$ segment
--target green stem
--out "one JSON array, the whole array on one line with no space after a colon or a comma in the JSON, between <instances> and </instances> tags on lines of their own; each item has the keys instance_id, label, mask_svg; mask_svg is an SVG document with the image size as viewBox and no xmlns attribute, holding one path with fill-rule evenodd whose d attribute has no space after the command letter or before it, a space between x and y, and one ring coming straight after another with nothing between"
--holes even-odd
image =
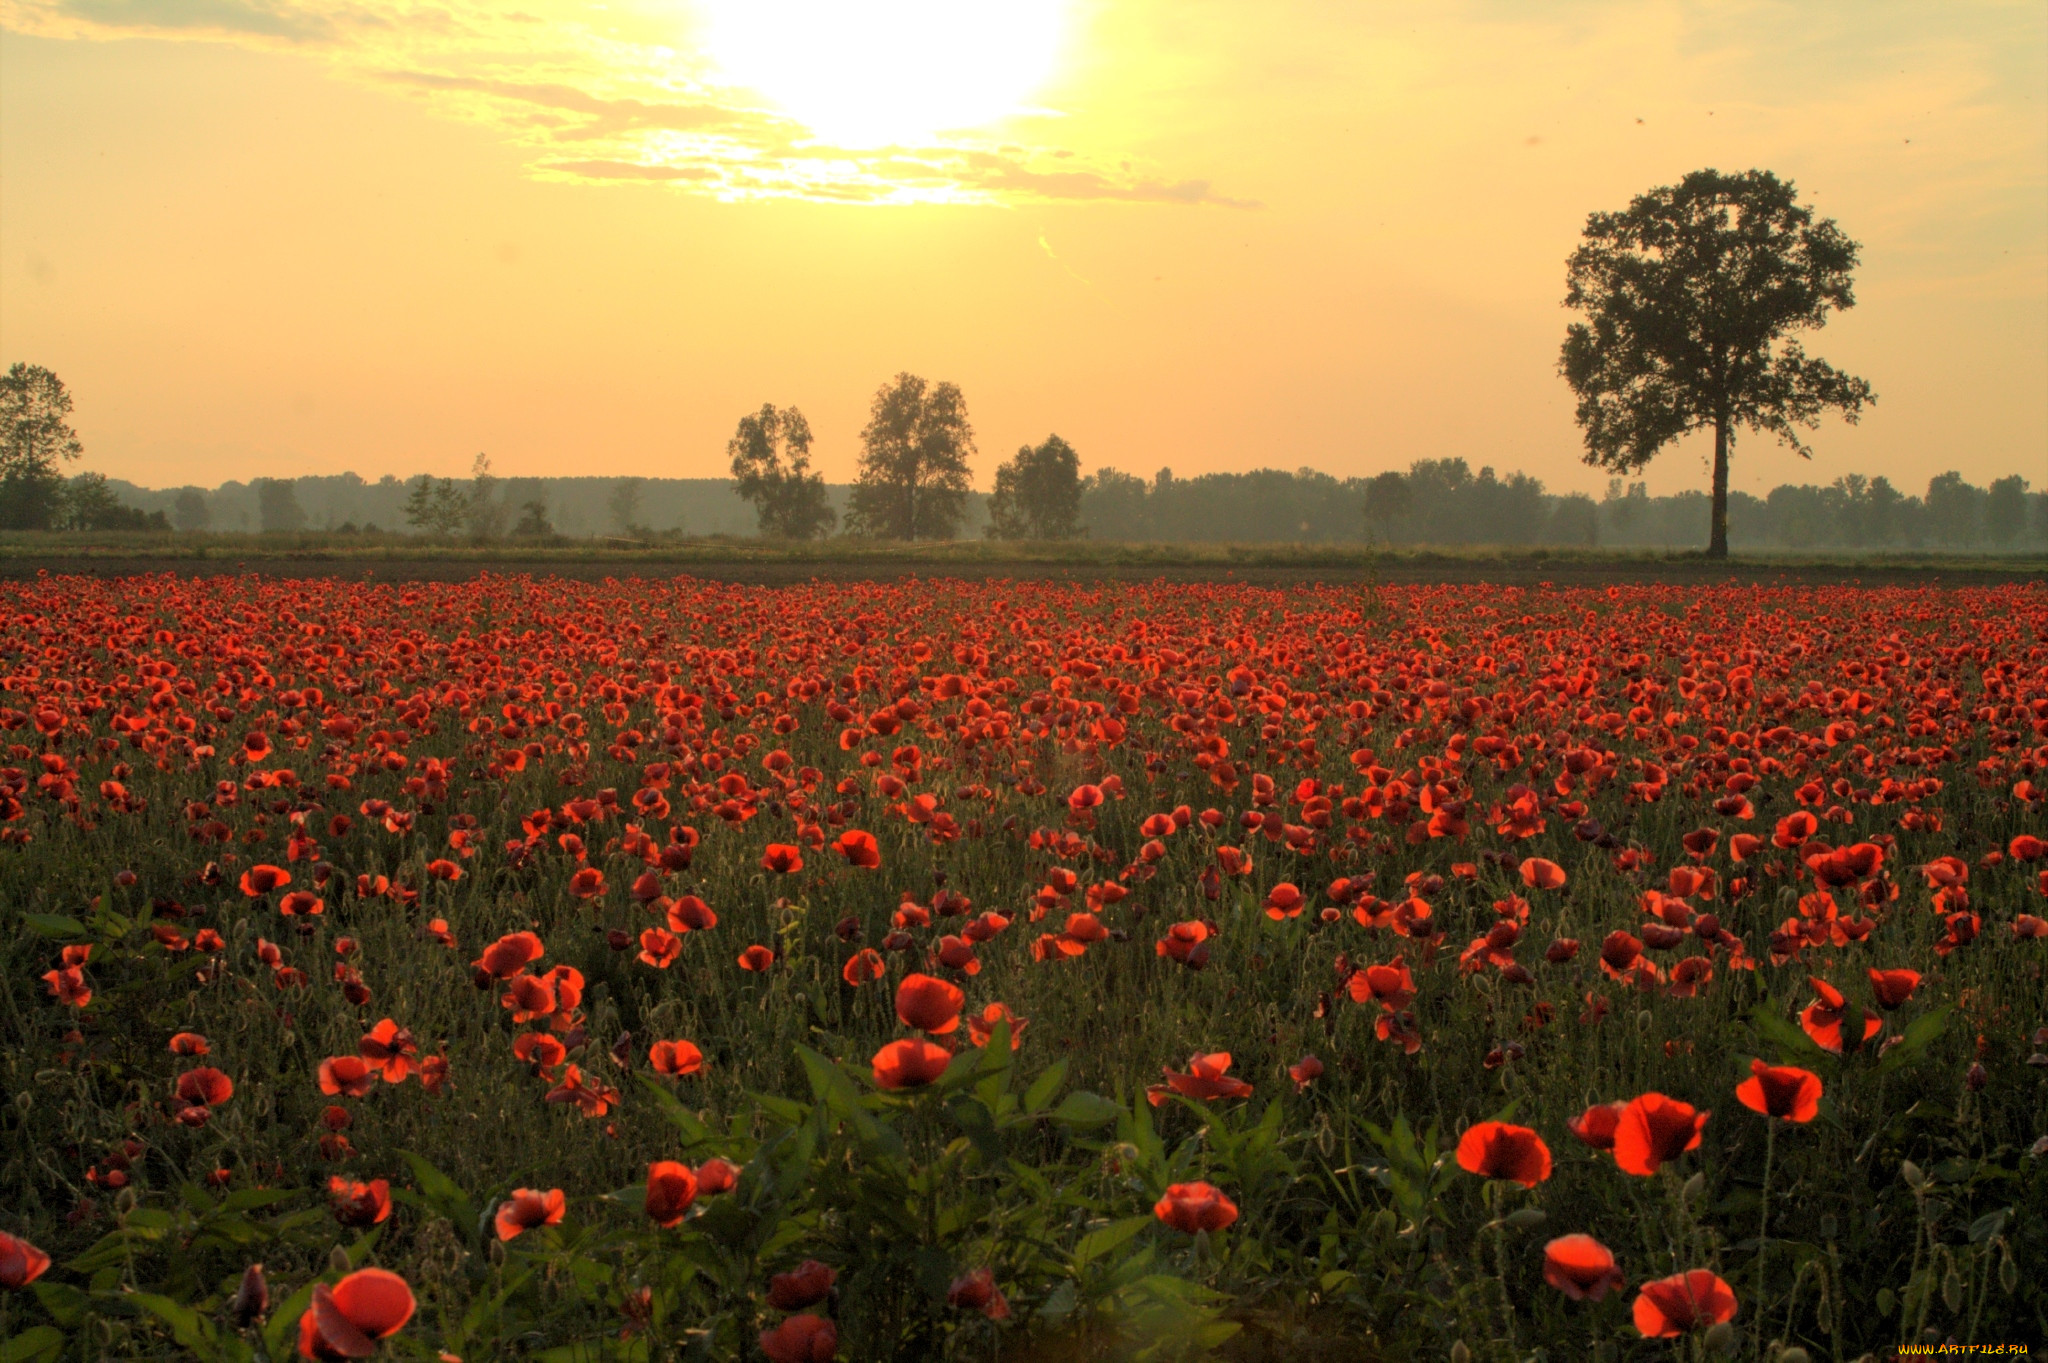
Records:
<instances>
[{"instance_id":1,"label":"green stem","mask_svg":"<svg viewBox=\"0 0 2048 1363\"><path fill-rule=\"evenodd\" d=\"M1752 1337L1753 1346L1760 1358L1765 1296L1765 1265L1768 1243L1769 1198L1777 1121L1767 1116L1766 1158L1760 1202L1760 1224L1756 1263L1756 1282Z\"/></svg>"}]
</instances>

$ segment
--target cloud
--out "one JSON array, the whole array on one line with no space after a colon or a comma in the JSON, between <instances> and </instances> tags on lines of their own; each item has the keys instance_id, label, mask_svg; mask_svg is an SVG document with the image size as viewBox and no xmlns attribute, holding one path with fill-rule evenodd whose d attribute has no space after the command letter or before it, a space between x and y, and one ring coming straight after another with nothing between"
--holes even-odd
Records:
<instances>
[{"instance_id":1,"label":"cloud","mask_svg":"<svg viewBox=\"0 0 2048 1363\"><path fill-rule=\"evenodd\" d=\"M412 92L440 114L487 126L528 153L528 171L541 178L663 184L681 192L730 199L792 198L834 203L942 202L968 204L1103 201L1188 207L1256 207L1214 190L1208 180L1154 174L1120 155L1087 156L1070 147L949 136L918 146L851 149L824 143L802 124L710 79L673 7L590 6L565 0L531 0L518 11L486 0L0 0L0 21L18 31L62 39L179 38L320 53L338 76Z\"/></svg>"}]
</instances>

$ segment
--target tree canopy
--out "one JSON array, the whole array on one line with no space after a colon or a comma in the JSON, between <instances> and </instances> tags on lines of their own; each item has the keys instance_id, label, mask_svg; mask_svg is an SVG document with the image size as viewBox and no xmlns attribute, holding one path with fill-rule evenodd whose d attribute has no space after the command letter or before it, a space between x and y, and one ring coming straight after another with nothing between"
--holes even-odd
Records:
<instances>
[{"instance_id":1,"label":"tree canopy","mask_svg":"<svg viewBox=\"0 0 2048 1363\"><path fill-rule=\"evenodd\" d=\"M0 379L0 529L47 529L60 517L66 490L58 463L79 458L84 448L67 420L73 408L73 401L60 378L47 368L16 361Z\"/></svg>"},{"instance_id":2,"label":"tree canopy","mask_svg":"<svg viewBox=\"0 0 2048 1363\"><path fill-rule=\"evenodd\" d=\"M962 392L949 381L934 385L906 372L885 383L874 397L869 423L863 431L859 473L849 499L848 528L858 535L905 540L950 539L957 534L971 486L967 459L976 452Z\"/></svg>"},{"instance_id":3,"label":"tree canopy","mask_svg":"<svg viewBox=\"0 0 2048 1363\"><path fill-rule=\"evenodd\" d=\"M1055 433L1037 447L1022 446L1015 457L999 466L988 505L988 538L1005 540L1061 540L1075 538L1087 533L1080 523L1082 489L1077 452Z\"/></svg>"},{"instance_id":4,"label":"tree canopy","mask_svg":"<svg viewBox=\"0 0 2048 1363\"><path fill-rule=\"evenodd\" d=\"M793 406L781 409L765 402L759 411L742 417L727 448L737 496L754 504L762 536L802 541L831 533L838 515L829 505L823 476L810 470L808 455L813 436L801 411Z\"/></svg>"},{"instance_id":5,"label":"tree canopy","mask_svg":"<svg viewBox=\"0 0 2048 1363\"><path fill-rule=\"evenodd\" d=\"M1799 430L1815 428L1825 410L1837 409L1851 422L1874 397L1869 384L1808 355L1790 333L1819 328L1830 312L1854 306L1851 275L1860 249L1830 220L1815 221L1790 184L1760 169L1732 176L1708 168L1639 196L1623 212L1595 212L1569 264L1566 305L1586 315L1568 328L1559 368L1578 398L1577 419L1585 434L1586 462L1621 474L1639 469L1670 443L1693 430L1713 429L1716 441L1708 555L1726 556L1727 466L1738 426L1772 434L1806 457Z\"/></svg>"}]
</instances>

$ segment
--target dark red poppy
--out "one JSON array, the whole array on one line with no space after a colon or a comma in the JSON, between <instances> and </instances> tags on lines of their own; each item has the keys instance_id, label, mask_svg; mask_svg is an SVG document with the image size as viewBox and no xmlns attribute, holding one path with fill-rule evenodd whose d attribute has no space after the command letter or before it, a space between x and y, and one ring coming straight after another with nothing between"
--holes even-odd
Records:
<instances>
[{"instance_id":1,"label":"dark red poppy","mask_svg":"<svg viewBox=\"0 0 2048 1363\"><path fill-rule=\"evenodd\" d=\"M362 1097L369 1092L376 1078L376 1072L367 1061L358 1055L346 1055L322 1060L318 1073L319 1083L322 1092L331 1096L339 1094L354 1097Z\"/></svg>"},{"instance_id":2,"label":"dark red poppy","mask_svg":"<svg viewBox=\"0 0 2048 1363\"><path fill-rule=\"evenodd\" d=\"M1169 1091L1200 1101L1246 1097L1254 1092L1253 1085L1227 1076L1233 1057L1227 1052L1205 1054L1197 1053L1190 1058L1188 1072L1180 1073L1162 1066L1167 1085L1148 1087L1148 1098L1155 1107L1165 1103Z\"/></svg>"},{"instance_id":3,"label":"dark red poppy","mask_svg":"<svg viewBox=\"0 0 2048 1363\"><path fill-rule=\"evenodd\" d=\"M474 964L479 970L496 979L508 979L520 973L528 963L538 959L546 953L541 939L530 930L504 935L486 949Z\"/></svg>"},{"instance_id":4,"label":"dark red poppy","mask_svg":"<svg viewBox=\"0 0 2048 1363\"><path fill-rule=\"evenodd\" d=\"M258 864L251 867L239 877L239 887L246 896L254 898L266 894L291 883L292 878L289 872L283 868L268 864Z\"/></svg>"},{"instance_id":5,"label":"dark red poppy","mask_svg":"<svg viewBox=\"0 0 2048 1363\"><path fill-rule=\"evenodd\" d=\"M793 1271L771 1276L766 1296L767 1304L777 1310L796 1311L823 1301L830 1293L837 1274L831 1267L817 1260L806 1260Z\"/></svg>"},{"instance_id":6,"label":"dark red poppy","mask_svg":"<svg viewBox=\"0 0 2048 1363\"><path fill-rule=\"evenodd\" d=\"M1626 1172L1642 1176L1652 1176L1663 1164L1700 1145L1702 1130L1711 1114L1652 1091L1627 1102L1616 1126L1613 1149L1617 1165Z\"/></svg>"},{"instance_id":7,"label":"dark red poppy","mask_svg":"<svg viewBox=\"0 0 2048 1363\"><path fill-rule=\"evenodd\" d=\"M1017 1016L1005 1003L995 1002L988 1005L978 1014L968 1016L967 1021L970 1043L977 1047L985 1047L991 1040L997 1025L1007 1023L1010 1028L1012 1050L1020 1049L1024 1032L1030 1020Z\"/></svg>"},{"instance_id":8,"label":"dark red poppy","mask_svg":"<svg viewBox=\"0 0 2048 1363\"><path fill-rule=\"evenodd\" d=\"M760 863L763 869L778 874L793 873L802 869L803 863L800 849L795 846L771 843L766 846Z\"/></svg>"},{"instance_id":9,"label":"dark red poppy","mask_svg":"<svg viewBox=\"0 0 2048 1363\"><path fill-rule=\"evenodd\" d=\"M50 1256L25 1239L0 1231L0 1288L19 1291L43 1275L51 1263Z\"/></svg>"},{"instance_id":10,"label":"dark red poppy","mask_svg":"<svg viewBox=\"0 0 2048 1363\"><path fill-rule=\"evenodd\" d=\"M233 1081L224 1072L212 1067L199 1067L179 1075L176 1086L176 1095L187 1103L211 1108L220 1106L232 1098L234 1091Z\"/></svg>"},{"instance_id":11,"label":"dark red poppy","mask_svg":"<svg viewBox=\"0 0 2048 1363\"><path fill-rule=\"evenodd\" d=\"M499 1204L494 1220L498 1239L508 1241L531 1229L560 1223L566 1212L566 1197L561 1189L543 1191L523 1188L515 1190Z\"/></svg>"},{"instance_id":12,"label":"dark red poppy","mask_svg":"<svg viewBox=\"0 0 2048 1363\"><path fill-rule=\"evenodd\" d=\"M947 1296L948 1304L958 1309L978 1311L991 1320L1001 1320L1009 1318L1010 1310L1006 1297L996 1285L992 1271L985 1267L972 1270L956 1278L949 1286Z\"/></svg>"},{"instance_id":13,"label":"dark red poppy","mask_svg":"<svg viewBox=\"0 0 2048 1363\"><path fill-rule=\"evenodd\" d=\"M952 1055L942 1047L921 1039L907 1039L890 1043L882 1047L872 1059L873 1076L879 1087L891 1090L922 1086L937 1080L951 1063Z\"/></svg>"},{"instance_id":14,"label":"dark red poppy","mask_svg":"<svg viewBox=\"0 0 2048 1363\"><path fill-rule=\"evenodd\" d=\"M881 863L878 841L873 834L858 829L850 829L841 833L834 843L834 848L851 866L866 869L877 869Z\"/></svg>"},{"instance_id":15,"label":"dark red poppy","mask_svg":"<svg viewBox=\"0 0 2048 1363\"><path fill-rule=\"evenodd\" d=\"M1872 968L1869 973L1876 1001L1880 1008L1889 1010L1898 1008L1911 998L1921 981L1921 973L1908 969L1877 970Z\"/></svg>"},{"instance_id":16,"label":"dark red poppy","mask_svg":"<svg viewBox=\"0 0 2048 1363\"><path fill-rule=\"evenodd\" d=\"M1550 860L1532 857L1521 861L1519 868L1519 873L1524 883L1531 888L1546 891L1561 888L1566 882L1566 875L1562 867Z\"/></svg>"},{"instance_id":17,"label":"dark red poppy","mask_svg":"<svg viewBox=\"0 0 2048 1363\"><path fill-rule=\"evenodd\" d=\"M1773 1067L1758 1058L1751 1062L1752 1077L1738 1085L1735 1091L1739 1101L1746 1107L1765 1115L1795 1123L1810 1122L1817 1114L1823 1083L1813 1072L1797 1067Z\"/></svg>"},{"instance_id":18,"label":"dark red poppy","mask_svg":"<svg viewBox=\"0 0 2048 1363\"><path fill-rule=\"evenodd\" d=\"M718 1195L732 1190L737 1184L740 1170L729 1161L719 1157L714 1157L705 1161L696 1172L698 1194L706 1196Z\"/></svg>"},{"instance_id":19,"label":"dark red poppy","mask_svg":"<svg viewBox=\"0 0 2048 1363\"><path fill-rule=\"evenodd\" d=\"M1204 1231L1219 1231L1234 1223L1240 1213L1238 1207L1216 1187L1204 1181L1171 1184L1154 1207L1155 1216L1170 1228L1191 1234Z\"/></svg>"},{"instance_id":20,"label":"dark red poppy","mask_svg":"<svg viewBox=\"0 0 2048 1363\"><path fill-rule=\"evenodd\" d=\"M838 1351L838 1338L835 1324L831 1320L807 1313L789 1317L772 1329L761 1332L758 1339L761 1350L771 1363L828 1363Z\"/></svg>"},{"instance_id":21,"label":"dark red poppy","mask_svg":"<svg viewBox=\"0 0 2048 1363\"><path fill-rule=\"evenodd\" d=\"M1552 1164L1550 1151L1537 1132L1530 1128L1493 1121L1477 1123L1462 1134L1457 1149L1457 1163L1466 1171L1487 1178L1517 1182L1530 1189L1550 1176Z\"/></svg>"},{"instance_id":22,"label":"dark red poppy","mask_svg":"<svg viewBox=\"0 0 2048 1363\"><path fill-rule=\"evenodd\" d=\"M739 955L736 961L741 969L757 973L765 972L772 968L776 959L774 951L767 946L757 944L746 947Z\"/></svg>"},{"instance_id":23,"label":"dark red poppy","mask_svg":"<svg viewBox=\"0 0 2048 1363\"><path fill-rule=\"evenodd\" d=\"M658 1040L650 1046L649 1059L651 1068L657 1073L672 1076L685 1076L697 1073L701 1069L703 1057L699 1047L686 1040Z\"/></svg>"},{"instance_id":24,"label":"dark red poppy","mask_svg":"<svg viewBox=\"0 0 2048 1363\"><path fill-rule=\"evenodd\" d=\"M417 1304L405 1279L384 1269L366 1268L347 1275L331 1287L315 1286L310 1305L299 1321L299 1353L309 1360L363 1359L374 1352L376 1340L390 1336L411 1319Z\"/></svg>"},{"instance_id":25,"label":"dark red poppy","mask_svg":"<svg viewBox=\"0 0 2048 1363\"><path fill-rule=\"evenodd\" d=\"M1551 1240L1545 1247L1544 1280L1574 1300L1601 1300L1608 1291L1623 1286L1625 1280L1611 1251L1595 1238L1584 1234L1571 1234Z\"/></svg>"},{"instance_id":26,"label":"dark red poppy","mask_svg":"<svg viewBox=\"0 0 2048 1363\"><path fill-rule=\"evenodd\" d=\"M388 1181L380 1179L364 1182L353 1181L334 1175L329 1184L330 1207L337 1221L344 1226L365 1227L383 1222L389 1217L391 1209Z\"/></svg>"},{"instance_id":27,"label":"dark red poppy","mask_svg":"<svg viewBox=\"0 0 2048 1363\"><path fill-rule=\"evenodd\" d=\"M646 1181L645 1214L659 1226L672 1227L680 1223L700 1191L724 1191L703 1186L702 1176L710 1171L708 1163L703 1170L694 1172L682 1163L674 1161L656 1161L649 1165Z\"/></svg>"},{"instance_id":28,"label":"dark red poppy","mask_svg":"<svg viewBox=\"0 0 2048 1363\"><path fill-rule=\"evenodd\" d=\"M897 1014L904 1025L935 1035L945 1035L957 1029L964 1000L964 992L948 981L919 973L905 976L899 985L895 1002Z\"/></svg>"},{"instance_id":29,"label":"dark red poppy","mask_svg":"<svg viewBox=\"0 0 2048 1363\"><path fill-rule=\"evenodd\" d=\"M1708 1269L1696 1269L1643 1285L1632 1309L1636 1328L1645 1338L1670 1338L1732 1320L1738 1312L1737 1298L1728 1284Z\"/></svg>"}]
</instances>

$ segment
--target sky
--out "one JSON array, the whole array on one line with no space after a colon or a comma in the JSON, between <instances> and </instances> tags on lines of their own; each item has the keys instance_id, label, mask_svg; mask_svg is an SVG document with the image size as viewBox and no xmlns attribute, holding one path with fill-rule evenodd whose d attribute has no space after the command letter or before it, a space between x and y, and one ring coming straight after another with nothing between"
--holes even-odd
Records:
<instances>
[{"instance_id":1,"label":"sky","mask_svg":"<svg viewBox=\"0 0 2048 1363\"><path fill-rule=\"evenodd\" d=\"M1951 3L1199 0L0 0L0 361L44 364L70 386L86 468L152 487L325 473L463 475L482 451L500 475L724 476L734 423L764 402L801 407L817 435L813 463L834 482L851 479L871 395L899 370L961 385L977 437L976 484L1019 447L1057 431L1093 470L1201 472L1310 467L1349 477L1451 456L1541 477L1553 491L1598 491L1558 368L1566 264L1588 217L1700 168L1773 170L1862 246L1854 307L1803 339L1808 350L1871 382L1879 399L1855 426L1827 417L1805 463L1760 435L1739 442L1731 483L1748 491L1863 472L1918 492L1940 471L2048 483L2048 5ZM1644 475L1656 494L1704 485L1705 439L1665 451Z\"/></svg>"}]
</instances>

